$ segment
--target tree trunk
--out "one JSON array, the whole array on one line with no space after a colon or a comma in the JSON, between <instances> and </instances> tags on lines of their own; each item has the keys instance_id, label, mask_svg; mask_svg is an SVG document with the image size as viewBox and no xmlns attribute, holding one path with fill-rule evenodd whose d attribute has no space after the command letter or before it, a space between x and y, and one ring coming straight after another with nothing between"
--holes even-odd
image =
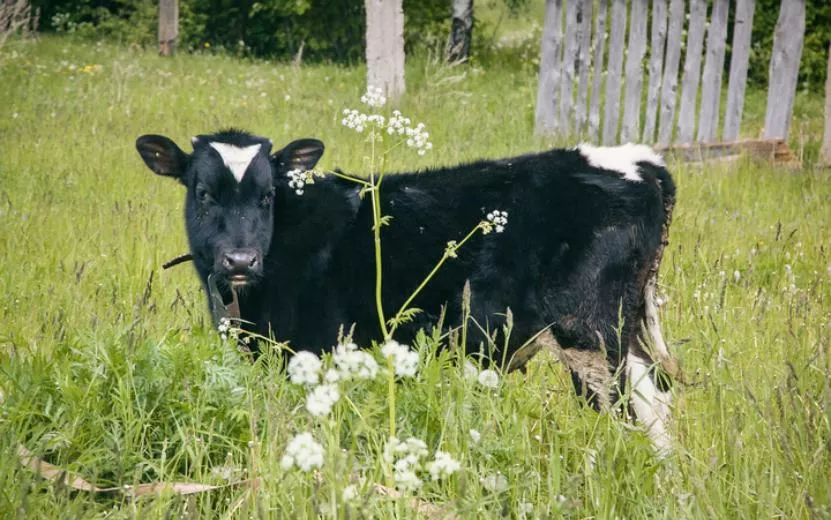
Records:
<instances>
[{"instance_id":1,"label":"tree trunk","mask_svg":"<svg viewBox=\"0 0 831 520\"><path fill-rule=\"evenodd\" d=\"M824 138L822 150L822 160L825 165L831 165L831 45L829 45L829 53L827 69L827 74L825 86L825 119Z\"/></svg>"},{"instance_id":2,"label":"tree trunk","mask_svg":"<svg viewBox=\"0 0 831 520\"><path fill-rule=\"evenodd\" d=\"M396 98L405 92L404 71L404 20L402 0L365 0L366 16L366 50L367 72L367 87L380 88L388 98Z\"/></svg>"},{"instance_id":3,"label":"tree trunk","mask_svg":"<svg viewBox=\"0 0 831 520\"><path fill-rule=\"evenodd\" d=\"M461 63L468 61L471 44L474 20L473 15L473 8L474 0L452 0L452 12L451 29L445 52L446 61L450 63Z\"/></svg>"},{"instance_id":4,"label":"tree trunk","mask_svg":"<svg viewBox=\"0 0 831 520\"><path fill-rule=\"evenodd\" d=\"M178 36L178 0L160 0L159 13L159 27L158 31L159 53L162 56L171 56L175 53Z\"/></svg>"}]
</instances>

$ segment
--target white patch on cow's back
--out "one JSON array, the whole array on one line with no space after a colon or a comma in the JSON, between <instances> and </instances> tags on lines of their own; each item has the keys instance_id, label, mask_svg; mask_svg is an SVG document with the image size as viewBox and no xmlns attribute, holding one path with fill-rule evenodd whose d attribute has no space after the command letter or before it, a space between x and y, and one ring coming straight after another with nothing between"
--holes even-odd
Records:
<instances>
[{"instance_id":1,"label":"white patch on cow's back","mask_svg":"<svg viewBox=\"0 0 831 520\"><path fill-rule=\"evenodd\" d=\"M576 148L585 158L591 166L621 173L624 179L635 182L639 182L643 180L638 170L638 162L648 162L661 167L665 165L663 157L646 145L629 143L623 145L611 147L599 147L584 143Z\"/></svg>"},{"instance_id":2,"label":"white patch on cow's back","mask_svg":"<svg viewBox=\"0 0 831 520\"><path fill-rule=\"evenodd\" d=\"M241 182L244 175L248 167L261 148L261 144L257 144L244 147L235 146L227 143L217 142L211 142L208 144L219 153L224 163L231 171L237 182Z\"/></svg>"},{"instance_id":3,"label":"white patch on cow's back","mask_svg":"<svg viewBox=\"0 0 831 520\"><path fill-rule=\"evenodd\" d=\"M626 374L631 392L630 401L638 421L645 429L659 455L664 456L670 454L671 446L668 428L670 413L671 396L669 392L663 392L658 389L649 373L651 368L647 361L629 352L626 358Z\"/></svg>"}]
</instances>

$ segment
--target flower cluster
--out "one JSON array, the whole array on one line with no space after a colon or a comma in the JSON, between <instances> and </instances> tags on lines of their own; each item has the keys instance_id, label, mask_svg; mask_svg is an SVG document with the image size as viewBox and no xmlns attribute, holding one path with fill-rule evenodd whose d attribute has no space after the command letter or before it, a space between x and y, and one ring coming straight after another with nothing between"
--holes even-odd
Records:
<instances>
[{"instance_id":1,"label":"flower cluster","mask_svg":"<svg viewBox=\"0 0 831 520\"><path fill-rule=\"evenodd\" d=\"M316 442L309 431L297 435L290 440L286 448L286 452L281 461L281 467L286 470L296 467L302 471L307 472L313 468L317 468L321 467L324 461L324 449L322 445Z\"/></svg>"},{"instance_id":2,"label":"flower cluster","mask_svg":"<svg viewBox=\"0 0 831 520\"><path fill-rule=\"evenodd\" d=\"M333 353L333 360L339 372L341 378L345 380L356 379L374 379L378 372L378 364L374 357L368 353L360 350L354 343L338 344Z\"/></svg>"},{"instance_id":3,"label":"flower cluster","mask_svg":"<svg viewBox=\"0 0 831 520\"><path fill-rule=\"evenodd\" d=\"M327 416L331 411L336 402L340 399L340 393L336 384L324 384L314 388L307 397L306 408L309 413L314 416Z\"/></svg>"},{"instance_id":4,"label":"flower cluster","mask_svg":"<svg viewBox=\"0 0 831 520\"><path fill-rule=\"evenodd\" d=\"M419 355L416 351L411 351L407 345L403 345L393 340L390 340L382 346L381 351L384 356L390 361L396 375L400 377L415 377L419 362Z\"/></svg>"},{"instance_id":5,"label":"flower cluster","mask_svg":"<svg viewBox=\"0 0 831 520\"><path fill-rule=\"evenodd\" d=\"M360 98L361 102L371 107L383 107L386 103L386 98L382 89L380 88L369 86L366 93Z\"/></svg>"},{"instance_id":6,"label":"flower cluster","mask_svg":"<svg viewBox=\"0 0 831 520\"><path fill-rule=\"evenodd\" d=\"M300 351L290 359L287 369L288 374L292 383L296 384L317 385L320 373L322 366L322 362L318 356L308 351Z\"/></svg>"},{"instance_id":7,"label":"flower cluster","mask_svg":"<svg viewBox=\"0 0 831 520\"><path fill-rule=\"evenodd\" d=\"M483 232L486 234L493 230L497 233L502 233L507 225L508 221L508 213L505 211L495 210L487 214L487 219L483 224Z\"/></svg>"},{"instance_id":8,"label":"flower cluster","mask_svg":"<svg viewBox=\"0 0 831 520\"><path fill-rule=\"evenodd\" d=\"M411 437L403 441L391 436L384 449L384 460L392 466L395 481L398 488L411 491L418 489L424 483L417 474L423 469L421 459L429 453L425 442L417 438ZM434 460L426 464L426 469L430 474L433 481L450 476L461 468L461 464L452 457L448 452L436 451Z\"/></svg>"},{"instance_id":9,"label":"flower cluster","mask_svg":"<svg viewBox=\"0 0 831 520\"><path fill-rule=\"evenodd\" d=\"M288 186L296 191L294 192L299 196L303 195L304 191L306 185L313 184L315 176L322 177L324 174L315 170L310 170L292 169L286 173L289 179Z\"/></svg>"},{"instance_id":10,"label":"flower cluster","mask_svg":"<svg viewBox=\"0 0 831 520\"><path fill-rule=\"evenodd\" d=\"M359 110L346 108L342 114L341 125L361 133L368 129L370 138L374 141L380 141L384 133L393 136L401 136L407 146L416 150L419 155L423 155L432 148L432 144L429 140L429 135L423 123L419 123L413 126L410 118L404 117L400 111L394 110L389 120L379 113L364 113ZM361 97L361 101L370 107L375 108L382 107L386 102L381 90L370 87L367 92Z\"/></svg>"},{"instance_id":11,"label":"flower cluster","mask_svg":"<svg viewBox=\"0 0 831 520\"><path fill-rule=\"evenodd\" d=\"M491 369L487 369L480 372L477 377L479 384L487 388L496 389L499 385L499 376L497 372Z\"/></svg>"}]
</instances>

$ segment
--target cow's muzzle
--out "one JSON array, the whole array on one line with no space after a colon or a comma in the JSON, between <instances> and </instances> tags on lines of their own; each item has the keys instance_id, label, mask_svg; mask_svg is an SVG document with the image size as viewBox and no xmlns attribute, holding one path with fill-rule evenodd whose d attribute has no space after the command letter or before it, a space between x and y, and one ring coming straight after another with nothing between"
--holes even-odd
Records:
<instances>
[{"instance_id":1,"label":"cow's muzzle","mask_svg":"<svg viewBox=\"0 0 831 520\"><path fill-rule=\"evenodd\" d=\"M239 249L231 249L223 251L218 255L218 263L216 271L228 280L231 285L242 285L247 284L250 280L259 276L262 272L262 255L259 250L251 248L243 248Z\"/></svg>"}]
</instances>

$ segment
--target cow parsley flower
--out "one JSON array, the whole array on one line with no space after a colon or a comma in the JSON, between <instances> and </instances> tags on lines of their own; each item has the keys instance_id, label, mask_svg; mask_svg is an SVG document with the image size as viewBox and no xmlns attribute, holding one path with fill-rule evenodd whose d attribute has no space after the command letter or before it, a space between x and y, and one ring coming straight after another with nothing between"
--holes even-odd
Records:
<instances>
[{"instance_id":1,"label":"cow parsley flower","mask_svg":"<svg viewBox=\"0 0 831 520\"><path fill-rule=\"evenodd\" d=\"M347 486L343 489L342 493L342 497L343 501L348 503L354 501L358 496L358 490L356 485L352 484L352 485Z\"/></svg>"},{"instance_id":2,"label":"cow parsley flower","mask_svg":"<svg viewBox=\"0 0 831 520\"><path fill-rule=\"evenodd\" d=\"M371 107L383 107L386 103L386 98L382 89L377 87L369 86L366 93L360 97L361 102Z\"/></svg>"},{"instance_id":3,"label":"cow parsley flower","mask_svg":"<svg viewBox=\"0 0 831 520\"><path fill-rule=\"evenodd\" d=\"M322 466L324 461L324 449L322 445L317 443L309 432L304 432L293 437L288 443L285 454L281 461L281 467L286 470L296 467L302 471L307 472L313 468L318 468Z\"/></svg>"},{"instance_id":4,"label":"cow parsley flower","mask_svg":"<svg viewBox=\"0 0 831 520\"><path fill-rule=\"evenodd\" d=\"M434 460L427 464L427 468L431 475L432 480L438 480L442 478L450 476L461 468L460 463L453 458L450 454L442 451L436 451Z\"/></svg>"},{"instance_id":5,"label":"cow parsley flower","mask_svg":"<svg viewBox=\"0 0 831 520\"><path fill-rule=\"evenodd\" d=\"M307 397L306 404L306 408L309 413L314 416L325 416L330 413L334 404L340 399L340 394L336 385L330 384L326 384L315 387Z\"/></svg>"},{"instance_id":6,"label":"cow parsley flower","mask_svg":"<svg viewBox=\"0 0 831 520\"><path fill-rule=\"evenodd\" d=\"M395 375L402 377L415 377L419 362L419 352L411 351L407 345L403 345L391 339L383 345L381 349L382 354L388 359L394 367Z\"/></svg>"},{"instance_id":7,"label":"cow parsley flower","mask_svg":"<svg viewBox=\"0 0 831 520\"><path fill-rule=\"evenodd\" d=\"M338 382L341 378L340 374L337 370L329 368L325 373L323 377L324 382L329 383L334 383Z\"/></svg>"},{"instance_id":8,"label":"cow parsley flower","mask_svg":"<svg viewBox=\"0 0 831 520\"><path fill-rule=\"evenodd\" d=\"M486 369L479 373L478 377L478 381L482 386L493 389L499 387L499 375L495 371L490 369Z\"/></svg>"},{"instance_id":9,"label":"cow parsley flower","mask_svg":"<svg viewBox=\"0 0 831 520\"><path fill-rule=\"evenodd\" d=\"M288 184L290 188L294 189L296 194L299 196L303 195L304 191L304 188L307 183L307 177L304 171L298 169L294 169L287 172L287 176L290 178Z\"/></svg>"},{"instance_id":10,"label":"cow parsley flower","mask_svg":"<svg viewBox=\"0 0 831 520\"><path fill-rule=\"evenodd\" d=\"M362 133L366 127L367 121L369 116L354 109L344 109L343 113L344 117L341 121L342 125L352 129L359 133Z\"/></svg>"},{"instance_id":11,"label":"cow parsley flower","mask_svg":"<svg viewBox=\"0 0 831 520\"><path fill-rule=\"evenodd\" d=\"M479 479L484 488L490 492L499 493L506 491L508 487L508 482L506 477L499 472L498 472Z\"/></svg>"},{"instance_id":12,"label":"cow parsley flower","mask_svg":"<svg viewBox=\"0 0 831 520\"><path fill-rule=\"evenodd\" d=\"M465 360L463 366L463 370L464 378L469 381L476 380L479 374L477 367L469 360Z\"/></svg>"},{"instance_id":13,"label":"cow parsley flower","mask_svg":"<svg viewBox=\"0 0 831 520\"><path fill-rule=\"evenodd\" d=\"M487 221L490 225L483 230L486 234L491 231L490 226L492 226L494 231L498 233L502 233L507 225L508 221L508 213L505 211L495 210L487 213Z\"/></svg>"},{"instance_id":14,"label":"cow parsley flower","mask_svg":"<svg viewBox=\"0 0 831 520\"><path fill-rule=\"evenodd\" d=\"M290 360L287 369L288 374L292 383L297 384L301 384L314 385L318 383L319 374L322 366L322 362L318 356L311 352L305 351L300 351Z\"/></svg>"},{"instance_id":15,"label":"cow parsley flower","mask_svg":"<svg viewBox=\"0 0 831 520\"><path fill-rule=\"evenodd\" d=\"M372 379L376 377L379 368L376 359L369 354L358 349L354 343L338 344L334 350L332 358L343 380L358 379Z\"/></svg>"},{"instance_id":16,"label":"cow parsley flower","mask_svg":"<svg viewBox=\"0 0 831 520\"><path fill-rule=\"evenodd\" d=\"M474 429L469 429L469 433L471 440L474 444L478 444L480 442L481 438L481 434L478 430Z\"/></svg>"}]
</instances>

